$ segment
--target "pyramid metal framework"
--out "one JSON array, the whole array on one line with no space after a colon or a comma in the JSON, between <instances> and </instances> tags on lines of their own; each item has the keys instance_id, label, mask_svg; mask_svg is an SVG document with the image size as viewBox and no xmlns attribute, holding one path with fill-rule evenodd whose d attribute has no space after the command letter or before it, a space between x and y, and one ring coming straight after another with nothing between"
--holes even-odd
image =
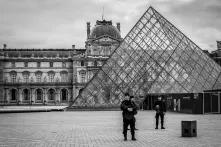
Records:
<instances>
[{"instance_id":1,"label":"pyramid metal framework","mask_svg":"<svg viewBox=\"0 0 221 147\"><path fill-rule=\"evenodd\" d=\"M120 104L124 97L124 93L128 92L134 95L138 99L143 97L148 93L188 93L203 92L203 90L210 90L217 86L221 81L220 75L221 71L221 67L217 64L207 55L193 42L153 8L149 7L147 10L126 36L120 46L114 50L110 57L107 61L89 82L75 100L73 101L72 106L86 106L90 107L109 106L115 106Z\"/></svg>"}]
</instances>

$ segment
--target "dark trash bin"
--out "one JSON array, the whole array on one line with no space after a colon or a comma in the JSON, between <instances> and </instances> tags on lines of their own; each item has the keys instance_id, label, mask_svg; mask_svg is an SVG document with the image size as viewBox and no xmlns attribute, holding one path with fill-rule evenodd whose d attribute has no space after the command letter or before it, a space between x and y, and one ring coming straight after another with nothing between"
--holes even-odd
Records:
<instances>
[{"instance_id":1,"label":"dark trash bin","mask_svg":"<svg viewBox=\"0 0 221 147\"><path fill-rule=\"evenodd\" d=\"M181 121L182 137L196 137L197 135L197 121L196 120L194 121Z\"/></svg>"}]
</instances>

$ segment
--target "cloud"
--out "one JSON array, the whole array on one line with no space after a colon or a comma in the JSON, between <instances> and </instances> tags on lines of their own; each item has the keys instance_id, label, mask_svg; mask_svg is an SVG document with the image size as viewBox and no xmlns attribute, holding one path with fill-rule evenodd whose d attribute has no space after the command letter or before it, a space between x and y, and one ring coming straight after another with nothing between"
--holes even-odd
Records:
<instances>
[{"instance_id":1,"label":"cloud","mask_svg":"<svg viewBox=\"0 0 221 147\"><path fill-rule=\"evenodd\" d=\"M84 43L86 40L86 22L90 20L92 28L97 20L101 19L103 6L104 8L104 17L108 20L112 20L115 25L116 21L121 23L121 33L123 37L125 36L145 11L151 5L172 23L204 49L214 50L216 46L215 42L221 38L221 19L221 3L217 0L175 0L141 0L137 1L131 0L83 0L79 1L65 0L18 0L0 0L0 43L2 44L7 43L9 47L18 48L70 48L72 44L76 44L76 47L84 47Z\"/></svg>"}]
</instances>

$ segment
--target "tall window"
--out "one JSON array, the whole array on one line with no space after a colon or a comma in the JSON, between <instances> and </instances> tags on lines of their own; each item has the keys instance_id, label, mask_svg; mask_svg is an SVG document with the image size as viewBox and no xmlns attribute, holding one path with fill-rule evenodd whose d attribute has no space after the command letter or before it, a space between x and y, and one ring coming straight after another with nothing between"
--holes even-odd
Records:
<instances>
[{"instance_id":1,"label":"tall window","mask_svg":"<svg viewBox=\"0 0 221 147\"><path fill-rule=\"evenodd\" d=\"M12 74L12 82L15 83L16 81L16 74Z\"/></svg>"},{"instance_id":2,"label":"tall window","mask_svg":"<svg viewBox=\"0 0 221 147\"><path fill-rule=\"evenodd\" d=\"M41 82L41 76L42 75L38 74L36 76L36 82Z\"/></svg>"},{"instance_id":3,"label":"tall window","mask_svg":"<svg viewBox=\"0 0 221 147\"><path fill-rule=\"evenodd\" d=\"M96 68L97 65L97 61L94 61L94 65Z\"/></svg>"},{"instance_id":4,"label":"tall window","mask_svg":"<svg viewBox=\"0 0 221 147\"><path fill-rule=\"evenodd\" d=\"M24 82L26 82L27 83L29 79L29 78L28 74L25 74L24 77Z\"/></svg>"},{"instance_id":5,"label":"tall window","mask_svg":"<svg viewBox=\"0 0 221 147\"><path fill-rule=\"evenodd\" d=\"M61 92L61 99L62 101L66 101L68 96L68 91L66 89L62 89Z\"/></svg>"},{"instance_id":6,"label":"tall window","mask_svg":"<svg viewBox=\"0 0 221 147\"><path fill-rule=\"evenodd\" d=\"M15 62L12 62L11 64L12 68L15 68Z\"/></svg>"},{"instance_id":7,"label":"tall window","mask_svg":"<svg viewBox=\"0 0 221 147\"><path fill-rule=\"evenodd\" d=\"M86 72L83 70L79 72L80 78L80 83L85 83L86 81Z\"/></svg>"},{"instance_id":8,"label":"tall window","mask_svg":"<svg viewBox=\"0 0 221 147\"><path fill-rule=\"evenodd\" d=\"M36 92L37 97L36 98L37 101L41 101L43 97L43 91L41 89L37 89Z\"/></svg>"},{"instance_id":9,"label":"tall window","mask_svg":"<svg viewBox=\"0 0 221 147\"><path fill-rule=\"evenodd\" d=\"M64 62L62 62L62 67L65 68L66 67L66 63Z\"/></svg>"},{"instance_id":10,"label":"tall window","mask_svg":"<svg viewBox=\"0 0 221 147\"><path fill-rule=\"evenodd\" d=\"M37 71L35 74L36 78L36 82L41 82L42 72L41 71Z\"/></svg>"},{"instance_id":11,"label":"tall window","mask_svg":"<svg viewBox=\"0 0 221 147\"><path fill-rule=\"evenodd\" d=\"M96 48L96 46L93 50L93 55L99 55L99 49Z\"/></svg>"},{"instance_id":12,"label":"tall window","mask_svg":"<svg viewBox=\"0 0 221 147\"><path fill-rule=\"evenodd\" d=\"M41 62L37 62L37 66L38 68L41 67Z\"/></svg>"},{"instance_id":13,"label":"tall window","mask_svg":"<svg viewBox=\"0 0 221 147\"><path fill-rule=\"evenodd\" d=\"M22 73L23 77L25 83L29 82L29 72L27 71L25 71Z\"/></svg>"},{"instance_id":14,"label":"tall window","mask_svg":"<svg viewBox=\"0 0 221 147\"><path fill-rule=\"evenodd\" d=\"M62 71L60 72L61 78L61 82L67 82L68 78L68 72L66 71Z\"/></svg>"},{"instance_id":15,"label":"tall window","mask_svg":"<svg viewBox=\"0 0 221 147\"><path fill-rule=\"evenodd\" d=\"M11 78L11 82L14 83L16 82L17 72L15 71L11 71L10 74Z\"/></svg>"},{"instance_id":16,"label":"tall window","mask_svg":"<svg viewBox=\"0 0 221 147\"><path fill-rule=\"evenodd\" d=\"M27 67L28 67L28 62L24 62L24 66Z\"/></svg>"},{"instance_id":17,"label":"tall window","mask_svg":"<svg viewBox=\"0 0 221 147\"><path fill-rule=\"evenodd\" d=\"M16 89L12 89L11 92L11 99L12 101L16 100L17 94L17 90Z\"/></svg>"},{"instance_id":18,"label":"tall window","mask_svg":"<svg viewBox=\"0 0 221 147\"><path fill-rule=\"evenodd\" d=\"M81 82L84 83L85 83L85 74L81 74Z\"/></svg>"},{"instance_id":19,"label":"tall window","mask_svg":"<svg viewBox=\"0 0 221 147\"><path fill-rule=\"evenodd\" d=\"M53 71L49 71L51 72L48 72L49 82L54 82L54 78L55 74Z\"/></svg>"},{"instance_id":20,"label":"tall window","mask_svg":"<svg viewBox=\"0 0 221 147\"><path fill-rule=\"evenodd\" d=\"M53 62L50 62L50 67L53 67Z\"/></svg>"},{"instance_id":21,"label":"tall window","mask_svg":"<svg viewBox=\"0 0 221 147\"><path fill-rule=\"evenodd\" d=\"M30 96L29 90L28 89L24 89L23 92L23 98L25 101L29 100Z\"/></svg>"},{"instance_id":22,"label":"tall window","mask_svg":"<svg viewBox=\"0 0 221 147\"><path fill-rule=\"evenodd\" d=\"M84 66L84 61L81 61L81 66Z\"/></svg>"},{"instance_id":23,"label":"tall window","mask_svg":"<svg viewBox=\"0 0 221 147\"><path fill-rule=\"evenodd\" d=\"M49 89L48 94L48 99L51 100L55 100L55 90L53 89Z\"/></svg>"}]
</instances>

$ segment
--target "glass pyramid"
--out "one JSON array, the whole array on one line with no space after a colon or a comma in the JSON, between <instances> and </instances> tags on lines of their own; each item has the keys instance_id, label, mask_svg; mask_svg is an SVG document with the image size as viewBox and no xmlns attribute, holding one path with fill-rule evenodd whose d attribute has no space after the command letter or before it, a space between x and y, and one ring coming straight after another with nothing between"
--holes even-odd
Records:
<instances>
[{"instance_id":1,"label":"glass pyramid","mask_svg":"<svg viewBox=\"0 0 221 147\"><path fill-rule=\"evenodd\" d=\"M203 90L210 90L217 86L221 81L220 72L221 74L221 67L217 64L208 56L193 42L167 20L153 8L149 7L147 10L126 36L118 48L115 49L108 60L88 83L71 105L74 106L80 106L95 107L106 106L104 107L113 106L118 106L123 99L125 91L133 94L139 100L149 93L190 93L203 92Z\"/></svg>"}]
</instances>

